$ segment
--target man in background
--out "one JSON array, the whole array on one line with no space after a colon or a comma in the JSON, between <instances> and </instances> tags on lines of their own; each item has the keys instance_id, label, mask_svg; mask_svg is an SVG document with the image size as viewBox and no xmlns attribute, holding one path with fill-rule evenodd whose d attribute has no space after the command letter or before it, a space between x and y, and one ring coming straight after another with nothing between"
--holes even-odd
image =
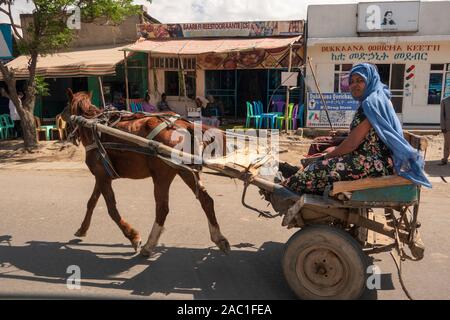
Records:
<instances>
[{"instance_id":1,"label":"man in background","mask_svg":"<svg viewBox=\"0 0 450 320\"><path fill-rule=\"evenodd\" d=\"M9 103L9 108L10 118L13 120L14 124L14 134L17 138L22 137L22 133L21 120L20 116L17 111L16 107L12 100L10 98ZM22 103L21 99L23 98L23 94L20 92L18 92L19 103Z\"/></svg>"},{"instance_id":2,"label":"man in background","mask_svg":"<svg viewBox=\"0 0 450 320\"><path fill-rule=\"evenodd\" d=\"M441 101L441 105L440 122L442 132L444 136L444 146L443 157L441 161L441 165L446 165L448 162L448 158L450 154L450 95L449 95Z\"/></svg>"},{"instance_id":3,"label":"man in background","mask_svg":"<svg viewBox=\"0 0 450 320\"><path fill-rule=\"evenodd\" d=\"M168 104L167 99L166 101L167 97L165 93L162 93L161 98L162 99L158 102L157 107L160 112L168 111L172 111Z\"/></svg>"}]
</instances>

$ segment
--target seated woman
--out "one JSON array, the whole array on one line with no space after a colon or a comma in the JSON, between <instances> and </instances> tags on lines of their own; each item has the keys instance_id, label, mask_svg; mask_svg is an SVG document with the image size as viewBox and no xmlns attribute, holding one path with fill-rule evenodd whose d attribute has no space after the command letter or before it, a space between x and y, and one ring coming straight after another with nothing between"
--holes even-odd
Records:
<instances>
[{"instance_id":1,"label":"seated woman","mask_svg":"<svg viewBox=\"0 0 450 320\"><path fill-rule=\"evenodd\" d=\"M350 132L343 142L336 147L329 148L325 152L318 155L318 159L285 180L282 184L299 194L308 193L323 194L327 186L332 185L334 181L355 180L368 177L376 177L397 174L411 180L415 183L430 187L431 185L423 171L424 164L422 156L404 139L401 125L390 100L390 90L382 83L375 65L364 63L353 67L350 73L350 88L353 98L359 101L360 105L350 126Z\"/></svg>"},{"instance_id":2,"label":"seated woman","mask_svg":"<svg viewBox=\"0 0 450 320\"><path fill-rule=\"evenodd\" d=\"M151 104L150 101L151 100L149 92L147 91L145 95L144 101L142 103L142 109L144 112L153 113L157 112L159 111L157 107Z\"/></svg>"}]
</instances>

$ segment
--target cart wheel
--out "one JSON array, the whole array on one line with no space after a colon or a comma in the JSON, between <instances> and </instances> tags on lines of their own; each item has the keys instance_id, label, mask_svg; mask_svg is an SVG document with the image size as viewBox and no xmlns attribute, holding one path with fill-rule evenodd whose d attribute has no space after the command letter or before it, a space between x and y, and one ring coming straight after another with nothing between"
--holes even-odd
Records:
<instances>
[{"instance_id":1,"label":"cart wheel","mask_svg":"<svg viewBox=\"0 0 450 320\"><path fill-rule=\"evenodd\" d=\"M313 225L296 232L289 240L286 245L282 263L285 278L292 289L300 299L357 299L362 295L366 282L366 272L368 264L368 260L357 241L344 231L333 227L321 225Z\"/></svg>"}]
</instances>

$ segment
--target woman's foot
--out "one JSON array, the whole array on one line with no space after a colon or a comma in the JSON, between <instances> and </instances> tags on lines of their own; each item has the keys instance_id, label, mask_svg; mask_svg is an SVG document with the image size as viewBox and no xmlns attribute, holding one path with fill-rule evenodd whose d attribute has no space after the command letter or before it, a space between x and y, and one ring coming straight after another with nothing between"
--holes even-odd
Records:
<instances>
[{"instance_id":1,"label":"woman's foot","mask_svg":"<svg viewBox=\"0 0 450 320\"><path fill-rule=\"evenodd\" d=\"M279 170L284 178L286 178L286 179L292 176L300 170L300 168L296 166L290 165L289 163L285 162L280 162L279 165Z\"/></svg>"}]
</instances>

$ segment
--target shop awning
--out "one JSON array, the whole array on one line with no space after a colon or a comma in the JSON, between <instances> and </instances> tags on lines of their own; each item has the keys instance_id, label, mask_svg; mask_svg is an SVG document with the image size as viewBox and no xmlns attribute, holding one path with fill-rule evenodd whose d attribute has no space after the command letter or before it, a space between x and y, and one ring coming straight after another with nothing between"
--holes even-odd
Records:
<instances>
[{"instance_id":1,"label":"shop awning","mask_svg":"<svg viewBox=\"0 0 450 320\"><path fill-rule=\"evenodd\" d=\"M273 49L286 47L300 40L302 36L295 36L297 37L279 38L245 38L241 39L237 38L213 39L165 39L139 40L133 45L126 47L122 50L134 52L143 52L156 54L179 55L196 55L210 53L224 53L236 51L241 51L261 49Z\"/></svg>"},{"instance_id":2,"label":"shop awning","mask_svg":"<svg viewBox=\"0 0 450 320\"><path fill-rule=\"evenodd\" d=\"M83 50L78 50L74 51L57 53L52 55L40 56L37 63L36 74L45 78L61 78L106 75L111 75L115 74L116 65L124 60L124 54L122 50L125 46L121 46L109 47L83 48ZM14 69L17 79L22 79L27 78L29 73L27 67L30 56L20 56L7 64L7 66Z\"/></svg>"}]
</instances>

